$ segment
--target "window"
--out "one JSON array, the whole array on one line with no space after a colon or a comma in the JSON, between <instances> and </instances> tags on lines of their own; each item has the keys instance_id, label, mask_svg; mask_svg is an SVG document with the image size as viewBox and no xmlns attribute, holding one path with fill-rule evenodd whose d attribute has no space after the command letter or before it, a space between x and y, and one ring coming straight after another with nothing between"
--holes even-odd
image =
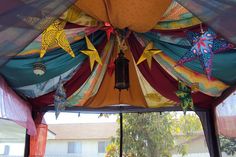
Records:
<instances>
[{"instance_id":1,"label":"window","mask_svg":"<svg viewBox=\"0 0 236 157\"><path fill-rule=\"evenodd\" d=\"M0 156L2 157L2 156L6 157L10 155L11 156L23 157L24 156L25 140L25 135L26 129L22 127L15 123L15 122L0 118Z\"/></svg>"},{"instance_id":2,"label":"window","mask_svg":"<svg viewBox=\"0 0 236 157\"><path fill-rule=\"evenodd\" d=\"M99 141L98 144L98 153L105 153L106 149L106 148L109 143L108 141Z\"/></svg>"},{"instance_id":3,"label":"window","mask_svg":"<svg viewBox=\"0 0 236 157\"><path fill-rule=\"evenodd\" d=\"M80 142L69 142L68 145L68 153L81 153L82 151L82 146Z\"/></svg>"},{"instance_id":4,"label":"window","mask_svg":"<svg viewBox=\"0 0 236 157\"><path fill-rule=\"evenodd\" d=\"M9 145L5 145L4 150L4 154L2 155L9 155L10 150L10 146Z\"/></svg>"}]
</instances>

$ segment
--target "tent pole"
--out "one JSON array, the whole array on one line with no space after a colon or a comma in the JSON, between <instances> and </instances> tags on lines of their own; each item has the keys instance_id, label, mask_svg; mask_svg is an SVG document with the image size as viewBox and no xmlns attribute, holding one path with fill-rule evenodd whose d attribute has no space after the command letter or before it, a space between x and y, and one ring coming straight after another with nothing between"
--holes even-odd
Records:
<instances>
[{"instance_id":1,"label":"tent pole","mask_svg":"<svg viewBox=\"0 0 236 157\"><path fill-rule=\"evenodd\" d=\"M27 134L27 130L26 129L25 140L25 144L24 153L24 157L29 157L30 145L30 135Z\"/></svg>"},{"instance_id":2,"label":"tent pole","mask_svg":"<svg viewBox=\"0 0 236 157\"><path fill-rule=\"evenodd\" d=\"M123 112L119 113L120 117L120 157L122 157L123 149L123 117L122 113Z\"/></svg>"},{"instance_id":3,"label":"tent pole","mask_svg":"<svg viewBox=\"0 0 236 157\"><path fill-rule=\"evenodd\" d=\"M220 146L218 138L217 132L216 128L217 130L215 119L215 115L214 108L213 108L209 110L207 116L209 123L208 123L210 128L209 130L209 134L211 137L211 144L213 148L213 151L214 157L221 157L221 153L220 149L219 145Z\"/></svg>"}]
</instances>

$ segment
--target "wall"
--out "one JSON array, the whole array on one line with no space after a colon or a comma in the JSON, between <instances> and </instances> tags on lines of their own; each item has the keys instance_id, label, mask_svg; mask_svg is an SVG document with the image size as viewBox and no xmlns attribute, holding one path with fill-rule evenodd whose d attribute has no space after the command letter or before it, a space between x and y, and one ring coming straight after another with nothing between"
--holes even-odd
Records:
<instances>
[{"instance_id":1,"label":"wall","mask_svg":"<svg viewBox=\"0 0 236 157\"><path fill-rule=\"evenodd\" d=\"M10 148L9 155L6 156L23 157L24 155L24 149L25 145L22 141L22 143L19 142L18 144L17 142L11 143L7 142L9 143L0 143L0 154L3 154L4 152L5 145L9 145ZM0 156L4 156L2 155L0 155Z\"/></svg>"},{"instance_id":2,"label":"wall","mask_svg":"<svg viewBox=\"0 0 236 157\"><path fill-rule=\"evenodd\" d=\"M48 140L46 149L46 153L45 157L103 157L106 155L103 153L98 153L98 142L101 141L105 141L101 139L102 140L79 140L82 146L81 154L74 154L68 153L68 142L72 142L76 140Z\"/></svg>"}]
</instances>

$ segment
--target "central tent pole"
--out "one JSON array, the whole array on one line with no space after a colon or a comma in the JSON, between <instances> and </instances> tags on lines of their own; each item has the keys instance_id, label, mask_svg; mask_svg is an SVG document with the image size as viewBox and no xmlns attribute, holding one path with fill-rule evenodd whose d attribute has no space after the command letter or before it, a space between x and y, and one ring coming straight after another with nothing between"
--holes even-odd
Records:
<instances>
[{"instance_id":1,"label":"central tent pole","mask_svg":"<svg viewBox=\"0 0 236 157\"><path fill-rule=\"evenodd\" d=\"M119 113L120 117L120 157L122 157L123 147L123 117L122 113Z\"/></svg>"}]
</instances>

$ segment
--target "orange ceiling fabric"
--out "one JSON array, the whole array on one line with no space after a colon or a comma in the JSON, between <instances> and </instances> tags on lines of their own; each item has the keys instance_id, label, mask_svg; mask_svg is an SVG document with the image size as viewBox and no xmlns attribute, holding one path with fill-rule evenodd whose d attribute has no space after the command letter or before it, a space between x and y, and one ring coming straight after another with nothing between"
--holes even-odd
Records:
<instances>
[{"instance_id":1,"label":"orange ceiling fabric","mask_svg":"<svg viewBox=\"0 0 236 157\"><path fill-rule=\"evenodd\" d=\"M107 72L101 85L99 90L95 96L89 99L85 106L92 108L104 107L107 106L121 104L126 104L139 107L147 107L147 103L146 102L140 85L139 82L135 67L134 66L134 62L130 51L128 48L128 50L124 52L127 59L129 59L129 68L130 86L128 90L121 90L120 97L119 99L119 91L118 89L114 89L115 82L115 78L114 72L112 76L110 76ZM117 45L114 50L114 52L117 52ZM114 53L113 58L115 58L117 53Z\"/></svg>"},{"instance_id":2,"label":"orange ceiling fabric","mask_svg":"<svg viewBox=\"0 0 236 157\"><path fill-rule=\"evenodd\" d=\"M84 12L100 21L109 22L113 27L122 29L127 27L131 30L135 31L136 32L144 32L148 31L154 27L156 23L160 20L168 7L171 4L172 0L80 0L76 2L76 6L80 8Z\"/></svg>"}]
</instances>

